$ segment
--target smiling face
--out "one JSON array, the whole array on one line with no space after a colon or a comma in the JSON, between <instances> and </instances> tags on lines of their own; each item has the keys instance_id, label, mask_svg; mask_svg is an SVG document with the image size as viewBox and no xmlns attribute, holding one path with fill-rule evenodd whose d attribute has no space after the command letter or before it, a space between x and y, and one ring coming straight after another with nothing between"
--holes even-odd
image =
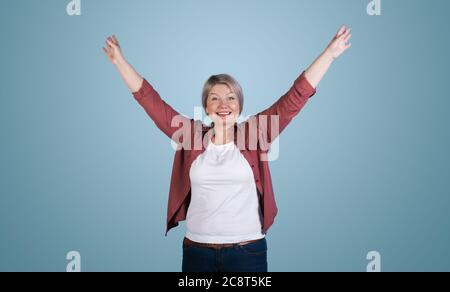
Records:
<instances>
[{"instance_id":1,"label":"smiling face","mask_svg":"<svg viewBox=\"0 0 450 292\"><path fill-rule=\"evenodd\" d=\"M237 120L239 116L240 112L240 106L239 101L237 96L227 85L223 84L218 84L213 86L208 95L206 102L206 108L205 110L207 114L216 125L220 125L229 126L234 124Z\"/></svg>"}]
</instances>

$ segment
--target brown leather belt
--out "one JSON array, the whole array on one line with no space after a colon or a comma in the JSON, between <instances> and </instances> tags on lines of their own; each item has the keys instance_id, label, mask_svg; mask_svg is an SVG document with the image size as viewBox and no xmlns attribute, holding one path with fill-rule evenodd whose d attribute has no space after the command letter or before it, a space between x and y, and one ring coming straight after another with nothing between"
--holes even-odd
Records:
<instances>
[{"instance_id":1,"label":"brown leather belt","mask_svg":"<svg viewBox=\"0 0 450 292\"><path fill-rule=\"evenodd\" d=\"M232 247L236 245L240 245L240 246L248 244L259 241L260 239L253 240L242 242L231 244L220 244L204 243L200 243L192 241L189 239L185 237L183 241L183 244L186 246L191 246L204 247L216 249L220 249L225 248Z\"/></svg>"}]
</instances>

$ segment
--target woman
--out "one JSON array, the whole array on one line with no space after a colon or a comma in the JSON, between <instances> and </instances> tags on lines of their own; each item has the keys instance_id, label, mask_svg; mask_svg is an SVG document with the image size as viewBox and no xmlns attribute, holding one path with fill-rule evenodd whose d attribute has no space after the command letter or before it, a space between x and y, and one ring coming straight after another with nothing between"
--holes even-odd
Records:
<instances>
[{"instance_id":1,"label":"woman","mask_svg":"<svg viewBox=\"0 0 450 292\"><path fill-rule=\"evenodd\" d=\"M183 243L182 272L209 272L213 271L232 272L250 271L255 272L267 271L267 246L265 235L275 219L277 211L267 159L267 154L272 141L279 135L315 93L317 86L335 59L350 47L350 29L343 25L323 52L296 80L290 90L269 108L241 123L236 122L243 109L243 95L241 87L235 79L227 74L213 75L205 83L202 96L202 104L206 113L212 120L211 126L205 125L201 122L181 116L172 107L165 103L151 85L137 73L125 59L116 36L108 37L103 51L116 68L135 98L145 110L161 131L178 144L173 166L169 196L166 233L181 221L186 220L187 231Z\"/></svg>"}]
</instances>

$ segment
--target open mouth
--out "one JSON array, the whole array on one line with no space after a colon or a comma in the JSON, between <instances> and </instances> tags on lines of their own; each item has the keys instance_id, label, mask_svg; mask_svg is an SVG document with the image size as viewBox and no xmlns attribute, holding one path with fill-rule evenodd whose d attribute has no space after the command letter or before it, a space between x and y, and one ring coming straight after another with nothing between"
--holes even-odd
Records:
<instances>
[{"instance_id":1,"label":"open mouth","mask_svg":"<svg viewBox=\"0 0 450 292\"><path fill-rule=\"evenodd\" d=\"M228 111L224 111L220 112L216 112L217 115L221 117L225 117L231 115L232 112Z\"/></svg>"}]
</instances>

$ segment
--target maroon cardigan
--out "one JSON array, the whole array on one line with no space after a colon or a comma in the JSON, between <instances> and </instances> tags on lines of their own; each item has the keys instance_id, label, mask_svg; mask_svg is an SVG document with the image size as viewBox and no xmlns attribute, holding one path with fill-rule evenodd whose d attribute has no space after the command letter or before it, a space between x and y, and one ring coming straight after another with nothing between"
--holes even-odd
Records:
<instances>
[{"instance_id":1,"label":"maroon cardigan","mask_svg":"<svg viewBox=\"0 0 450 292\"><path fill-rule=\"evenodd\" d=\"M317 92L307 80L304 71L296 80L287 93L267 109L236 125L235 143L252 168L257 189L263 217L262 231L265 235L273 223L278 210L276 205L268 162L266 158L271 143L285 128L300 111L309 99ZM204 125L201 121L197 121L182 116L163 100L150 84L144 79L142 87L132 95L144 109L159 129L178 144L178 148L175 154L173 165L168 202L166 234L172 228L178 226L178 222L185 220L190 201L191 191L189 172L192 163L205 149L202 140L209 141L208 137L211 133L211 126ZM278 127L274 127L270 122L271 116L278 116ZM267 116L268 123L259 122L261 114ZM252 142L256 135L261 139L257 140L257 146ZM194 147L194 141L199 142L200 147ZM186 144L181 143L189 141L184 137L189 137L190 141ZM192 147L185 147L192 141ZM236 139L240 135L241 139ZM257 131L253 131L256 127Z\"/></svg>"}]
</instances>

